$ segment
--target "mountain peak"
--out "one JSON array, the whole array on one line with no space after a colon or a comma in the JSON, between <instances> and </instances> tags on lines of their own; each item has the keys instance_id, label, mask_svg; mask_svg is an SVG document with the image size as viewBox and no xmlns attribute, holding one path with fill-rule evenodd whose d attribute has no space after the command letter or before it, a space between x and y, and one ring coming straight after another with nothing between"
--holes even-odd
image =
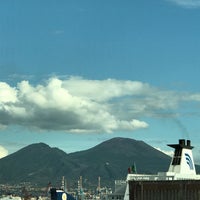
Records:
<instances>
[{"instance_id":1,"label":"mountain peak","mask_svg":"<svg viewBox=\"0 0 200 200\"><path fill-rule=\"evenodd\" d=\"M43 143L32 144L4 158L0 159L0 183L11 183L30 182L45 185L49 182L53 182L60 183L62 176L68 177L66 178L75 184L76 184L79 176L82 176L89 181L86 182L89 183L96 184L96 180L100 175L102 178L102 183L109 184L113 183L115 179L125 179L128 167L135 163L137 166L138 172L147 173L155 173L159 171L165 171L169 165L170 159L169 157L143 142L128 138L118 137L103 142L90 149L83 151L68 154L57 148L53 148Z\"/></svg>"}]
</instances>

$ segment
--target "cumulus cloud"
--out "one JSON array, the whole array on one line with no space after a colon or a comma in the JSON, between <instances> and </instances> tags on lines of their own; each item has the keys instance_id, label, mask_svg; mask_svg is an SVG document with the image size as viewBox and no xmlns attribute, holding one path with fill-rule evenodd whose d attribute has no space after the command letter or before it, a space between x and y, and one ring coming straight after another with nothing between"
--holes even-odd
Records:
<instances>
[{"instance_id":1,"label":"cumulus cloud","mask_svg":"<svg viewBox=\"0 0 200 200\"><path fill-rule=\"evenodd\" d=\"M0 90L1 88L0 95L0 102L4 103L9 102L13 103L16 102L17 98L16 96L16 92L15 88L10 87L9 85L3 82L0 82Z\"/></svg>"},{"instance_id":2,"label":"cumulus cloud","mask_svg":"<svg viewBox=\"0 0 200 200\"><path fill-rule=\"evenodd\" d=\"M8 155L8 151L2 146L0 146L0 158L2 158Z\"/></svg>"},{"instance_id":3,"label":"cumulus cloud","mask_svg":"<svg viewBox=\"0 0 200 200\"><path fill-rule=\"evenodd\" d=\"M199 8L200 6L200 0L167 0L174 3L180 6L187 8Z\"/></svg>"},{"instance_id":4,"label":"cumulus cloud","mask_svg":"<svg viewBox=\"0 0 200 200\"><path fill-rule=\"evenodd\" d=\"M129 131L148 127L148 123L142 119L149 116L161 117L171 110L174 112L178 107L182 101L189 102L193 101L200 102L200 94L177 93L173 91L163 91L148 84L136 81L127 81L111 79L103 80L89 80L78 77L71 77L63 79L52 77L43 84L33 85L26 81L21 81L14 88L4 82L0 82L0 128L4 128L10 125L16 125L43 130L59 130L69 132L105 132L110 133L118 130Z\"/></svg>"}]
</instances>

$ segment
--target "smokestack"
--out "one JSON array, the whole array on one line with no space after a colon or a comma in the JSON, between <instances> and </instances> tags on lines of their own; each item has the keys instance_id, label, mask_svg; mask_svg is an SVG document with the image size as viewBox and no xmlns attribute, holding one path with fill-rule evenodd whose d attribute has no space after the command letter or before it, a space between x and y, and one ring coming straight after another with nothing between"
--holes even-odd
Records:
<instances>
[{"instance_id":1,"label":"smokestack","mask_svg":"<svg viewBox=\"0 0 200 200\"><path fill-rule=\"evenodd\" d=\"M191 141L189 140L187 140L187 146L190 147L191 145Z\"/></svg>"},{"instance_id":2,"label":"smokestack","mask_svg":"<svg viewBox=\"0 0 200 200\"><path fill-rule=\"evenodd\" d=\"M180 139L179 142L180 145L185 146L185 140L184 139Z\"/></svg>"},{"instance_id":3,"label":"smokestack","mask_svg":"<svg viewBox=\"0 0 200 200\"><path fill-rule=\"evenodd\" d=\"M99 194L101 189L100 180L100 175L98 178L98 187L97 188Z\"/></svg>"}]
</instances>

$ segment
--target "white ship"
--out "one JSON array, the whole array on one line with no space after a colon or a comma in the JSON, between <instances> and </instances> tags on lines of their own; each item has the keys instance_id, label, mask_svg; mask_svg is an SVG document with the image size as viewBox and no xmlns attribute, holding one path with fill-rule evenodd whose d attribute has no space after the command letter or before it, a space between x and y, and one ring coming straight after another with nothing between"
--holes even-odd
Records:
<instances>
[{"instance_id":1,"label":"white ship","mask_svg":"<svg viewBox=\"0 0 200 200\"><path fill-rule=\"evenodd\" d=\"M167 172L157 172L159 173L154 175L142 174L135 174L129 173L127 176L126 183L126 189L124 197L124 200L129 200L129 181L163 181L184 180L200 180L200 175L197 175L196 172L193 156L192 151L193 147L191 145L191 141L182 139L180 141L179 139L179 144L173 144L167 145L175 149L174 152L169 168Z\"/></svg>"}]
</instances>

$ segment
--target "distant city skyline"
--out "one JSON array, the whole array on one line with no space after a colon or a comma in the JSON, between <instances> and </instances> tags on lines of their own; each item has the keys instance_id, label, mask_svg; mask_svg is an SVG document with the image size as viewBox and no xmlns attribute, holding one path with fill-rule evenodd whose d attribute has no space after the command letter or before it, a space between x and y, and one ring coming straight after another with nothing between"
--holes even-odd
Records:
<instances>
[{"instance_id":1,"label":"distant city skyline","mask_svg":"<svg viewBox=\"0 0 200 200\"><path fill-rule=\"evenodd\" d=\"M87 1L75 0L41 1L37 0L23 1L4 0L0 2L0 143L0 157L5 156L33 143L43 142L53 147L57 147L68 153L87 149L113 137L125 137L144 141L148 144L169 154L171 150L166 144L177 143L179 138L190 139L194 147L194 160L200 164L200 159L198 155L200 151L200 127L199 123L200 97L199 81L200 67L200 28L198 20L200 16L200 0L170 0L134 1L128 0L124 2L119 0L101 1L85 0Z\"/></svg>"}]
</instances>

